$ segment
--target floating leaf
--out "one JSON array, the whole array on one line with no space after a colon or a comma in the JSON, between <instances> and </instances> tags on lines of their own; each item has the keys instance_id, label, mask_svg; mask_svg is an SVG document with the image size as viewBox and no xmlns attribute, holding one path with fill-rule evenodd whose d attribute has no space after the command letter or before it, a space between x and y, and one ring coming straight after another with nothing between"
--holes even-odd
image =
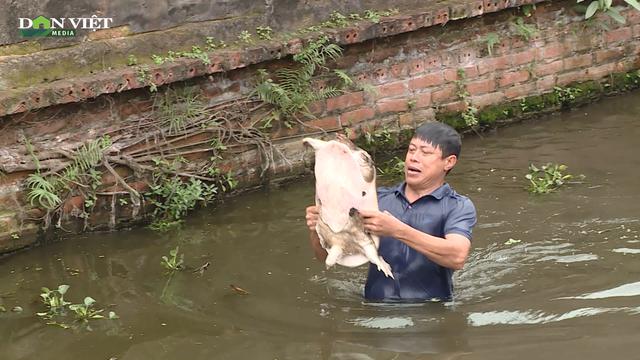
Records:
<instances>
[{"instance_id":1,"label":"floating leaf","mask_svg":"<svg viewBox=\"0 0 640 360\"><path fill-rule=\"evenodd\" d=\"M89 297L85 297L84 299L84 303L86 306L90 306L94 304L96 302L93 298Z\"/></svg>"}]
</instances>

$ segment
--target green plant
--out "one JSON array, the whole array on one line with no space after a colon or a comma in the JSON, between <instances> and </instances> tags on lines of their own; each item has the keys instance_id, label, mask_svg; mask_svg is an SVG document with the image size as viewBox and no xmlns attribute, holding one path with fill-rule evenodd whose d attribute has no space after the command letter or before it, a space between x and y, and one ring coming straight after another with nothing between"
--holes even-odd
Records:
<instances>
[{"instance_id":1,"label":"green plant","mask_svg":"<svg viewBox=\"0 0 640 360\"><path fill-rule=\"evenodd\" d=\"M168 135L174 135L179 133L196 120L201 118L207 114L207 107L201 100L199 94L188 88L180 90L169 89L161 95L155 97L153 107L155 115L160 121L162 125L168 127Z\"/></svg>"},{"instance_id":2,"label":"green plant","mask_svg":"<svg viewBox=\"0 0 640 360\"><path fill-rule=\"evenodd\" d=\"M500 40L499 36L495 33L491 33L487 34L485 39L487 44L487 49L489 56L493 56L493 49L495 45L496 44L500 42Z\"/></svg>"},{"instance_id":3,"label":"green plant","mask_svg":"<svg viewBox=\"0 0 640 360\"><path fill-rule=\"evenodd\" d=\"M532 193L537 194L545 194L553 191L564 184L573 177L572 175L563 173L568 169L566 165L547 163L539 168L532 164L529 167L529 173L524 176L529 182L528 190Z\"/></svg>"},{"instance_id":4,"label":"green plant","mask_svg":"<svg viewBox=\"0 0 640 360\"><path fill-rule=\"evenodd\" d=\"M157 85L153 82L150 74L149 67L145 65L137 67L137 78L140 83L150 86L149 87L150 92L156 92L157 90Z\"/></svg>"},{"instance_id":5,"label":"green plant","mask_svg":"<svg viewBox=\"0 0 640 360\"><path fill-rule=\"evenodd\" d=\"M25 182L28 190L27 199L32 205L41 207L50 211L56 209L62 202L60 195L70 190L72 184L84 182L91 189L95 190L99 181L99 174L92 169L102 161L104 151L111 146L111 140L107 135L84 144L78 149L74 155L72 163L59 173L54 174L46 177L38 172L29 175Z\"/></svg>"},{"instance_id":6,"label":"green plant","mask_svg":"<svg viewBox=\"0 0 640 360\"><path fill-rule=\"evenodd\" d=\"M538 32L534 26L526 24L522 17L517 17L514 22L511 23L511 25L515 30L517 35L521 37L526 41L528 41Z\"/></svg>"},{"instance_id":7,"label":"green plant","mask_svg":"<svg viewBox=\"0 0 640 360\"><path fill-rule=\"evenodd\" d=\"M94 304L97 302L92 298L87 296L84 299L82 304L73 304L69 305L69 309L74 312L76 320L84 322L88 321L92 319L102 319L106 317L100 314L105 310L103 309L94 309ZM116 314L112 311L108 315L109 319L113 319L117 318Z\"/></svg>"},{"instance_id":8,"label":"green plant","mask_svg":"<svg viewBox=\"0 0 640 360\"><path fill-rule=\"evenodd\" d=\"M576 100L576 96L583 92L580 88L567 87L567 88L558 87L554 87L554 93L561 104L565 106L570 104Z\"/></svg>"},{"instance_id":9,"label":"green plant","mask_svg":"<svg viewBox=\"0 0 640 360\"><path fill-rule=\"evenodd\" d=\"M531 17L536 9L536 5L534 4L532 4L522 5L521 10L522 12L525 17Z\"/></svg>"},{"instance_id":10,"label":"green plant","mask_svg":"<svg viewBox=\"0 0 640 360\"><path fill-rule=\"evenodd\" d=\"M165 58L156 54L152 54L151 57L152 60L155 64L160 65L164 63L165 62Z\"/></svg>"},{"instance_id":11,"label":"green plant","mask_svg":"<svg viewBox=\"0 0 640 360\"><path fill-rule=\"evenodd\" d=\"M58 195L55 183L46 178L42 175L38 173L32 173L27 178L25 182L26 187L28 188L27 199L32 206L37 206L48 210L52 210L58 207L62 201Z\"/></svg>"},{"instance_id":12,"label":"green plant","mask_svg":"<svg viewBox=\"0 0 640 360\"><path fill-rule=\"evenodd\" d=\"M127 65L130 66L134 66L138 64L138 61L136 56L132 54L130 54L127 59Z\"/></svg>"},{"instance_id":13,"label":"green plant","mask_svg":"<svg viewBox=\"0 0 640 360\"><path fill-rule=\"evenodd\" d=\"M226 42L222 40L218 41L216 41L216 39L212 37L206 37L205 39L205 43L207 50L211 51L217 49L226 48L227 46Z\"/></svg>"},{"instance_id":14,"label":"green plant","mask_svg":"<svg viewBox=\"0 0 640 360\"><path fill-rule=\"evenodd\" d=\"M41 317L50 318L55 315L59 315L63 313L66 306L67 305L72 303L65 301L64 296L69 289L69 285L59 285L57 289L51 290L45 287L42 288L40 296L42 301L47 308L47 312L40 312L36 314Z\"/></svg>"},{"instance_id":15,"label":"green plant","mask_svg":"<svg viewBox=\"0 0 640 360\"><path fill-rule=\"evenodd\" d=\"M238 39L242 42L245 43L250 44L254 42L252 36L253 35L246 30L244 30L238 35Z\"/></svg>"},{"instance_id":16,"label":"green plant","mask_svg":"<svg viewBox=\"0 0 640 360\"><path fill-rule=\"evenodd\" d=\"M322 89L317 89L312 86L312 80L317 72L324 71L326 75L329 70L325 65L328 60L334 60L341 56L342 50L338 45L330 43L328 37L324 36L311 42L304 47L300 53L294 55L293 59L301 66L295 69L287 68L276 70L275 77L280 81L276 81L263 69L258 70L258 83L250 95L255 96L274 107L269 116L264 119L264 123L270 125L273 120L282 120L287 126L290 119L297 119L296 114L300 113L309 117L313 117L308 108L308 104L316 100L320 100L339 95L344 92L343 88L353 83L350 77L344 72L337 70L329 73L340 81L338 85L328 85Z\"/></svg>"},{"instance_id":17,"label":"green plant","mask_svg":"<svg viewBox=\"0 0 640 360\"><path fill-rule=\"evenodd\" d=\"M470 95L466 87L466 72L462 69L458 69L457 74L459 79L455 81L457 91L457 95L460 100L464 102L465 108L461 115L464 122L468 127L475 128L479 123L477 116L478 110L476 107L474 107L470 99Z\"/></svg>"},{"instance_id":18,"label":"green plant","mask_svg":"<svg viewBox=\"0 0 640 360\"><path fill-rule=\"evenodd\" d=\"M383 179L387 179L391 180L400 178L404 176L404 172L405 164L404 160L403 160L397 156L393 158L382 163L381 167L377 167L378 172Z\"/></svg>"},{"instance_id":19,"label":"green plant","mask_svg":"<svg viewBox=\"0 0 640 360\"><path fill-rule=\"evenodd\" d=\"M256 27L256 33L258 37L262 40L272 40L273 30L268 26L260 26Z\"/></svg>"},{"instance_id":20,"label":"green plant","mask_svg":"<svg viewBox=\"0 0 640 360\"><path fill-rule=\"evenodd\" d=\"M400 10L394 8L385 11L367 10L365 10L364 15L361 17L363 18L370 21L374 23L379 23L382 17L390 16L398 13L399 11Z\"/></svg>"},{"instance_id":21,"label":"green plant","mask_svg":"<svg viewBox=\"0 0 640 360\"><path fill-rule=\"evenodd\" d=\"M149 200L155 207L153 214L155 221L149 226L155 230L166 230L180 224L185 214L196 206L201 201L205 203L213 200L219 192L218 186L221 184L231 186L235 186L232 177L228 174L221 179L217 184L208 184L198 179L192 178L187 182L183 181L179 176L167 176L167 173L175 173L180 165L186 161L182 158L178 157L171 162L164 160L154 159L157 170L153 176L153 182L150 186L150 191L146 194Z\"/></svg>"},{"instance_id":22,"label":"green plant","mask_svg":"<svg viewBox=\"0 0 640 360\"><path fill-rule=\"evenodd\" d=\"M585 10L585 19L589 19L599 12L604 13L617 22L622 24L626 24L626 19L622 16L618 10L612 7L614 1L610 0L593 0L588 5ZM625 3L640 11L640 3L636 0L624 0ZM577 4L582 2L585 0L577 0Z\"/></svg>"},{"instance_id":23,"label":"green plant","mask_svg":"<svg viewBox=\"0 0 640 360\"><path fill-rule=\"evenodd\" d=\"M169 252L169 256L162 256L161 265L166 269L172 272L179 271L184 269L184 254L179 254L179 246L177 246Z\"/></svg>"},{"instance_id":24,"label":"green plant","mask_svg":"<svg viewBox=\"0 0 640 360\"><path fill-rule=\"evenodd\" d=\"M155 64L160 65L166 62L170 62L175 61L176 58L182 58L199 59L203 64L208 65L212 64L208 55L208 54L199 47L195 45L191 47L191 51L168 51L166 56L161 56L156 54L152 54L151 57L152 60ZM212 49L212 47L223 47L222 42L218 45L214 45L214 38L208 37L205 41L206 45L208 49ZM148 80L145 75L141 75L140 77L145 80ZM147 73L149 68L146 68Z\"/></svg>"},{"instance_id":25,"label":"green plant","mask_svg":"<svg viewBox=\"0 0 640 360\"><path fill-rule=\"evenodd\" d=\"M330 15L330 16L329 20L322 23L322 25L328 27L339 28L348 26L348 18L339 12L334 10Z\"/></svg>"}]
</instances>

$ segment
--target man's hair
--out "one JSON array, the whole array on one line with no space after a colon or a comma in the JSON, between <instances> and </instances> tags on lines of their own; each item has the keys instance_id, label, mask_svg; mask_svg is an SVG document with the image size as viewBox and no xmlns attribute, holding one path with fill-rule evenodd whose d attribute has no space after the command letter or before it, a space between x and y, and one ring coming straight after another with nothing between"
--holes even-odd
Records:
<instances>
[{"instance_id":1,"label":"man's hair","mask_svg":"<svg viewBox=\"0 0 640 360\"><path fill-rule=\"evenodd\" d=\"M445 158L451 155L455 155L459 157L461 150L461 138L457 131L450 126L439 122L428 122L421 125L416 129L413 137L429 143L435 147L439 147L442 152L442 157Z\"/></svg>"}]
</instances>

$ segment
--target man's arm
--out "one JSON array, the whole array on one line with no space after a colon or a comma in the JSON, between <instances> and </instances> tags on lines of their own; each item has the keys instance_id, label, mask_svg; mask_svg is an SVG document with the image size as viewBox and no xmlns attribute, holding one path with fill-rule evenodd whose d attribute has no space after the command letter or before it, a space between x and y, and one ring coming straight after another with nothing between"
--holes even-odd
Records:
<instances>
[{"instance_id":1,"label":"man's arm","mask_svg":"<svg viewBox=\"0 0 640 360\"><path fill-rule=\"evenodd\" d=\"M391 236L403 242L441 266L456 270L462 269L469 253L471 244L469 239L461 234L453 233L446 234L444 238L433 236L417 230L402 222L389 213L369 210L361 210L360 213L363 218L364 227L366 231L379 236Z\"/></svg>"},{"instance_id":2,"label":"man's arm","mask_svg":"<svg viewBox=\"0 0 640 360\"><path fill-rule=\"evenodd\" d=\"M316 230L316 226L319 215L318 211L316 206L310 206L306 208L306 222L309 229L309 235L310 244L314 252L316 258L320 261L324 262L327 256L327 251L321 246L319 237Z\"/></svg>"}]
</instances>

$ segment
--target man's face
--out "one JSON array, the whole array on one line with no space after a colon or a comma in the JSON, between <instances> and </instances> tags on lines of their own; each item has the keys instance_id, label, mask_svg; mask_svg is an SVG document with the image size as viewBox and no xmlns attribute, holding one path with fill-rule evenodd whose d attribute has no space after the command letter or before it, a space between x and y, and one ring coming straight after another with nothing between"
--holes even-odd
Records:
<instances>
[{"instance_id":1,"label":"man's face","mask_svg":"<svg viewBox=\"0 0 640 360\"><path fill-rule=\"evenodd\" d=\"M405 179L408 185L416 187L429 187L444 180L446 174L455 164L457 159L455 155L451 155L443 159L441 149L433 145L418 138L413 138L410 143L405 160Z\"/></svg>"}]
</instances>

